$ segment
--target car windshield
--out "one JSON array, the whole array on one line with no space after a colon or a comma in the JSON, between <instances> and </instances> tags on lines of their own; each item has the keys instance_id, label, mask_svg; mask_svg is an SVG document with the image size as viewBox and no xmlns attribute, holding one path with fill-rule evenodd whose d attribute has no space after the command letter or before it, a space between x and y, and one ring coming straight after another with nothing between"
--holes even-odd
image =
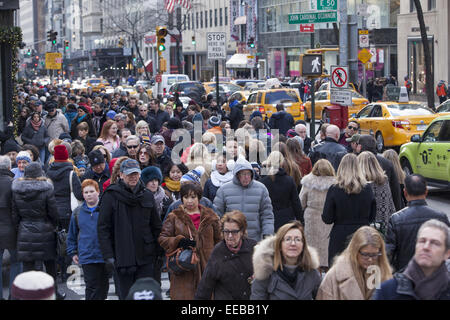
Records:
<instances>
[{"instance_id":1,"label":"car windshield","mask_svg":"<svg viewBox=\"0 0 450 320\"><path fill-rule=\"evenodd\" d=\"M171 85L177 82L177 78L174 76L172 77L168 77L167 80L167 84L170 85Z\"/></svg>"},{"instance_id":2,"label":"car windshield","mask_svg":"<svg viewBox=\"0 0 450 320\"><path fill-rule=\"evenodd\" d=\"M433 111L424 105L420 104L392 104L387 106L388 109L391 115L395 117L398 116L403 116L424 115L429 115L433 114Z\"/></svg>"},{"instance_id":3,"label":"car windshield","mask_svg":"<svg viewBox=\"0 0 450 320\"><path fill-rule=\"evenodd\" d=\"M364 96L363 96L359 93L355 91L352 90L351 93L352 91L352 97L355 98L361 98L365 99Z\"/></svg>"},{"instance_id":4,"label":"car windshield","mask_svg":"<svg viewBox=\"0 0 450 320\"><path fill-rule=\"evenodd\" d=\"M437 109L437 112L450 112L450 103L446 103L442 105Z\"/></svg>"},{"instance_id":5,"label":"car windshield","mask_svg":"<svg viewBox=\"0 0 450 320\"><path fill-rule=\"evenodd\" d=\"M266 104L274 104L290 102L299 102L298 98L295 92L293 91L273 91L275 92L270 92L266 93Z\"/></svg>"},{"instance_id":6,"label":"car windshield","mask_svg":"<svg viewBox=\"0 0 450 320\"><path fill-rule=\"evenodd\" d=\"M203 86L201 84L195 83L178 83L177 86L177 90L187 92L197 90L203 92L204 90Z\"/></svg>"}]
</instances>

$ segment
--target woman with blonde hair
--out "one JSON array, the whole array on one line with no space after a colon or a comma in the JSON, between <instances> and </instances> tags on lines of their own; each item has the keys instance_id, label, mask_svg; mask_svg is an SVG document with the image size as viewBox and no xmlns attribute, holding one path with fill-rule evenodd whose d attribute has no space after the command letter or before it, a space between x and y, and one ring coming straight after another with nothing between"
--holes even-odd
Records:
<instances>
[{"instance_id":1,"label":"woman with blonde hair","mask_svg":"<svg viewBox=\"0 0 450 320\"><path fill-rule=\"evenodd\" d=\"M362 172L368 182L369 182L375 197L376 203L376 216L375 221L379 226L379 230L384 233L388 224L390 216L396 211L391 192L388 179L386 174L383 170L375 156L372 152L364 151L358 155L358 161Z\"/></svg>"},{"instance_id":2,"label":"woman with blonde hair","mask_svg":"<svg viewBox=\"0 0 450 320\"><path fill-rule=\"evenodd\" d=\"M104 123L100 134L98 139L96 140L102 142L109 152L112 153L117 149L120 147L120 139L117 133L118 128L116 122L112 120L109 120Z\"/></svg>"},{"instance_id":3,"label":"woman with blonde hair","mask_svg":"<svg viewBox=\"0 0 450 320\"><path fill-rule=\"evenodd\" d=\"M263 164L266 168L268 174L264 176L258 181L265 185L268 191L272 203L274 219L274 230L275 232L282 226L290 221L297 220L304 224L303 213L297 190L297 187L292 177L288 176L282 166L284 159L283 155L278 151L272 151L265 162Z\"/></svg>"},{"instance_id":4,"label":"woman with blonde hair","mask_svg":"<svg viewBox=\"0 0 450 320\"><path fill-rule=\"evenodd\" d=\"M325 276L320 286L316 299L319 300L369 300L375 291L376 286L387 280L392 279L392 269L390 265L386 254L384 241L380 233L372 227L365 226L358 229L354 234L349 244L342 254L337 257L334 264Z\"/></svg>"},{"instance_id":5,"label":"woman with blonde hair","mask_svg":"<svg viewBox=\"0 0 450 320\"><path fill-rule=\"evenodd\" d=\"M254 280L251 287L251 300L311 300L315 298L321 279L319 272L316 269L320 266L315 248L309 247L305 238L303 227L299 221L295 221L284 225L278 230L275 236L271 236L263 240L255 247L253 257Z\"/></svg>"},{"instance_id":6,"label":"woman with blonde hair","mask_svg":"<svg viewBox=\"0 0 450 320\"><path fill-rule=\"evenodd\" d=\"M301 179L302 189L299 196L304 213L304 218L305 236L309 244L317 249L319 255L321 271L325 273L328 269L328 239L332 226L324 223L321 218L326 197L329 188L336 183L335 171L331 163L325 159L321 159L315 163L311 173Z\"/></svg>"},{"instance_id":7,"label":"woman with blonde hair","mask_svg":"<svg viewBox=\"0 0 450 320\"><path fill-rule=\"evenodd\" d=\"M140 138L142 135L146 135L150 137L151 135L148 123L146 121L142 120L140 120L136 125L135 129L136 135L138 135Z\"/></svg>"},{"instance_id":8,"label":"woman with blonde hair","mask_svg":"<svg viewBox=\"0 0 450 320\"><path fill-rule=\"evenodd\" d=\"M360 168L356 155L352 154L347 154L342 159L337 172L337 183L329 188L326 198L323 210L322 217L323 222L327 224L334 224L331 231L329 239L328 260L331 266L334 257L344 250L349 237L360 227L374 222L376 214L376 204L374 195L371 187L367 182Z\"/></svg>"},{"instance_id":9,"label":"woman with blonde hair","mask_svg":"<svg viewBox=\"0 0 450 320\"><path fill-rule=\"evenodd\" d=\"M202 136L202 142L206 147L208 149L209 153L216 153L217 151L216 147L217 143L216 135L211 132L205 132Z\"/></svg>"},{"instance_id":10,"label":"woman with blonde hair","mask_svg":"<svg viewBox=\"0 0 450 320\"><path fill-rule=\"evenodd\" d=\"M402 168L399 158L399 157L396 151L392 149L387 149L387 150L383 152L382 156L393 163L394 171L395 172L398 178L400 184L400 188L402 201L402 207L404 207L407 205L407 201L404 195L404 190L405 186L404 182L406 175Z\"/></svg>"}]
</instances>

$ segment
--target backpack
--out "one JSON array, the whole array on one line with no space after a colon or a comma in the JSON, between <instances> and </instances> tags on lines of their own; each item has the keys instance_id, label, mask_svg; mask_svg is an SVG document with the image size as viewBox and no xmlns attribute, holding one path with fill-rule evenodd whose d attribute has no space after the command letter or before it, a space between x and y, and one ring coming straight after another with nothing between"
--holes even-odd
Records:
<instances>
[{"instance_id":1,"label":"backpack","mask_svg":"<svg viewBox=\"0 0 450 320\"><path fill-rule=\"evenodd\" d=\"M437 87L436 94L439 96L445 96L447 95L445 85L446 84L442 83Z\"/></svg>"},{"instance_id":2,"label":"backpack","mask_svg":"<svg viewBox=\"0 0 450 320\"><path fill-rule=\"evenodd\" d=\"M408 90L411 89L412 85L411 81L407 80L405 80L405 86Z\"/></svg>"}]
</instances>

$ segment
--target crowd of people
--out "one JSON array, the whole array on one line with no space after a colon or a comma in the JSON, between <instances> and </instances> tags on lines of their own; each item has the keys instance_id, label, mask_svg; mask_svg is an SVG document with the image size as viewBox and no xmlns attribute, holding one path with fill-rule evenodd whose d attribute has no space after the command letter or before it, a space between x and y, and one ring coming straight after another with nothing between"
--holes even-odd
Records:
<instances>
[{"instance_id":1,"label":"crowd of people","mask_svg":"<svg viewBox=\"0 0 450 320\"><path fill-rule=\"evenodd\" d=\"M169 96L165 105L142 90L132 97L126 92L71 92L69 88L25 84L18 87L19 117L16 124L9 123L1 133L2 151L0 158L0 258L7 249L10 254L10 298L23 299L35 295L24 292L22 274L36 271L48 283L39 271L44 271L53 278L52 290L46 291L46 297L66 298L56 285L68 278L67 268L72 264L82 267L86 289L86 301L107 299L110 277L114 278L115 292L120 300L150 297L135 292L134 286L154 288L161 284L161 272L169 271L171 300L200 299L450 299L450 282L447 260L450 256L449 222L446 215L431 208L426 203L427 188L425 179L419 175L404 176L396 151L388 150L382 155L377 154L373 136L357 134L360 125L352 120L342 133L336 125L322 124L318 137L307 137L306 122L292 120L280 104L274 121L267 121L259 111L254 111L246 121L239 101L228 101L231 110L227 112L210 98L190 102L186 110L177 96ZM198 258L194 268L183 272L175 272L168 267L167 256L178 250L193 249ZM60 251L60 230L67 230L66 250ZM372 285L370 275L374 267L379 272L378 283Z\"/></svg>"}]
</instances>

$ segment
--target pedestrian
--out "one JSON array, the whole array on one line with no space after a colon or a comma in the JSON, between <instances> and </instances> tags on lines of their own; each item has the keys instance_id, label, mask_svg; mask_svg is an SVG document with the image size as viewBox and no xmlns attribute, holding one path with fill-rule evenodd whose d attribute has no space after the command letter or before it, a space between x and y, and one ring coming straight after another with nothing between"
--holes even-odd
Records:
<instances>
[{"instance_id":1,"label":"pedestrian","mask_svg":"<svg viewBox=\"0 0 450 320\"><path fill-rule=\"evenodd\" d=\"M327 194L322 215L323 222L327 224L333 224L329 239L328 261L330 266L335 256L339 254L344 250L349 237L360 227L374 222L376 214L376 204L372 189L362 174L356 155L351 154L347 154L342 160L337 172L337 183L329 188Z\"/></svg>"},{"instance_id":2,"label":"pedestrian","mask_svg":"<svg viewBox=\"0 0 450 320\"><path fill-rule=\"evenodd\" d=\"M99 184L100 189L100 193L103 194L103 184L110 178L110 174L109 169L106 165L105 158L100 150L93 150L88 154L89 160L91 166L90 167L80 181L84 181L86 179L91 179L95 181Z\"/></svg>"},{"instance_id":3,"label":"pedestrian","mask_svg":"<svg viewBox=\"0 0 450 320\"><path fill-rule=\"evenodd\" d=\"M358 154L358 142L361 135L356 133L351 136L351 137L346 139L346 140L349 144L349 145L348 149L347 147L348 153Z\"/></svg>"},{"instance_id":4,"label":"pedestrian","mask_svg":"<svg viewBox=\"0 0 450 320\"><path fill-rule=\"evenodd\" d=\"M43 270L44 263L46 272L52 276L55 282L55 288L57 299L65 299L65 293L58 293L56 279L56 241L55 232L58 226L58 212L54 195L53 183L43 175L41 164L37 162L32 162L25 168L24 177L14 180L12 184L12 197L13 219L17 232L17 257L18 261L23 263L23 272L34 270L39 271Z\"/></svg>"},{"instance_id":5,"label":"pedestrian","mask_svg":"<svg viewBox=\"0 0 450 320\"><path fill-rule=\"evenodd\" d=\"M408 95L408 97L410 96L412 88L412 84L409 78L409 76L405 76L404 79L404 86L406 87Z\"/></svg>"},{"instance_id":6,"label":"pedestrian","mask_svg":"<svg viewBox=\"0 0 450 320\"><path fill-rule=\"evenodd\" d=\"M279 150L284 157L284 161L281 163L281 167L285 170L287 175L293 178L298 191L297 194L301 191L301 180L303 176L301 169L296 162L293 157L294 154L290 152L290 151L285 143L280 141L274 145L273 150Z\"/></svg>"},{"instance_id":7,"label":"pedestrian","mask_svg":"<svg viewBox=\"0 0 450 320\"><path fill-rule=\"evenodd\" d=\"M12 167L12 168L17 167L16 160L16 158L21 149L20 145L14 140L13 139L9 139L4 142L1 149L2 150L1 154L9 157L11 161Z\"/></svg>"},{"instance_id":8,"label":"pedestrian","mask_svg":"<svg viewBox=\"0 0 450 320\"><path fill-rule=\"evenodd\" d=\"M172 164L171 156L171 152L169 148L165 146L165 142L164 138L160 135L153 135L151 138L151 147L154 152L156 156L156 159L157 165L161 170L162 171L166 170L166 168Z\"/></svg>"},{"instance_id":9,"label":"pedestrian","mask_svg":"<svg viewBox=\"0 0 450 320\"><path fill-rule=\"evenodd\" d=\"M271 200L274 218L274 232L276 232L280 227L289 222L294 220L298 220L304 225L303 213L296 184L291 176L287 175L285 170L280 166L284 160L283 155L278 151L272 151L265 162L263 164L267 171L267 175L263 176L259 181L266 186Z\"/></svg>"},{"instance_id":10,"label":"pedestrian","mask_svg":"<svg viewBox=\"0 0 450 320\"><path fill-rule=\"evenodd\" d=\"M439 103L441 104L447 100L448 93L447 88L447 87L444 80L440 80L436 88L436 93L439 98Z\"/></svg>"},{"instance_id":11,"label":"pedestrian","mask_svg":"<svg viewBox=\"0 0 450 320\"><path fill-rule=\"evenodd\" d=\"M397 272L402 272L410 260L414 255L414 246L418 231L421 225L428 220L435 219L440 221L450 226L449 220L446 214L436 210L427 205L426 198L428 194L427 183L424 177L416 174L406 176L405 181L405 188L404 193L407 200L407 207L393 214L389 221L386 236L386 249L392 265Z\"/></svg>"},{"instance_id":12,"label":"pedestrian","mask_svg":"<svg viewBox=\"0 0 450 320\"><path fill-rule=\"evenodd\" d=\"M202 300L249 300L251 292L251 280L253 276L253 269L252 260L253 250L257 241L247 238L247 224L245 216L242 212L236 210L226 214L221 218L220 223L221 231L223 235L223 240L218 243L212 252L205 269L195 295L195 299Z\"/></svg>"},{"instance_id":13,"label":"pedestrian","mask_svg":"<svg viewBox=\"0 0 450 320\"><path fill-rule=\"evenodd\" d=\"M70 225L67 240L67 254L76 265L81 265L86 286L85 291L85 300L106 300L109 289L109 275L101 252L97 234L97 225L99 214L98 207L100 190L97 182L90 179L86 179L81 186L84 200L82 204L74 210L70 220Z\"/></svg>"},{"instance_id":14,"label":"pedestrian","mask_svg":"<svg viewBox=\"0 0 450 320\"><path fill-rule=\"evenodd\" d=\"M140 165L142 171L145 167L152 166L156 164L156 158L152 149L151 148L150 144L146 143L142 143L139 147L137 153L137 159Z\"/></svg>"},{"instance_id":15,"label":"pedestrian","mask_svg":"<svg viewBox=\"0 0 450 320\"><path fill-rule=\"evenodd\" d=\"M213 160L212 167L211 177L206 181L203 192L203 196L214 202L217 191L221 186L228 182L232 181L233 177L233 173L232 172L234 168L235 162L231 159L227 161L226 156L226 152L221 153Z\"/></svg>"},{"instance_id":16,"label":"pedestrian","mask_svg":"<svg viewBox=\"0 0 450 320\"><path fill-rule=\"evenodd\" d=\"M347 126L344 130L344 131L340 136L338 142L345 147L346 147L348 153L354 152L351 146L351 139L353 135L357 134L357 133L360 128L360 124L356 121L349 121Z\"/></svg>"},{"instance_id":17,"label":"pedestrian","mask_svg":"<svg viewBox=\"0 0 450 320\"><path fill-rule=\"evenodd\" d=\"M286 112L283 104L279 102L276 106L277 113L276 111L270 118L269 122L269 126L272 130L274 129L278 129L280 134L285 135L286 135L287 131L293 127L294 125L294 120L291 114L290 114Z\"/></svg>"},{"instance_id":18,"label":"pedestrian","mask_svg":"<svg viewBox=\"0 0 450 320\"><path fill-rule=\"evenodd\" d=\"M229 105L230 111L228 118L230 122L231 129L236 130L238 129L238 126L240 122L244 119L243 108L242 104L239 103L237 99L232 100L234 101L229 101Z\"/></svg>"},{"instance_id":19,"label":"pedestrian","mask_svg":"<svg viewBox=\"0 0 450 320\"><path fill-rule=\"evenodd\" d=\"M149 115L155 119L156 121L156 125L155 132L159 132L161 128L163 123L169 121L170 117L168 113L160 109L160 100L156 99L151 99L149 105L150 106Z\"/></svg>"},{"instance_id":20,"label":"pedestrian","mask_svg":"<svg viewBox=\"0 0 450 320\"><path fill-rule=\"evenodd\" d=\"M45 102L44 108L48 113L45 119L45 126L47 130L50 141L59 137L61 133L69 133L69 124L66 118L61 111L57 109L57 102L52 100Z\"/></svg>"},{"instance_id":21,"label":"pedestrian","mask_svg":"<svg viewBox=\"0 0 450 320\"><path fill-rule=\"evenodd\" d=\"M11 188L14 176L14 175L11 171L11 161L9 157L5 156L0 156L0 184L2 187L0 191L0 286L3 288L3 275L2 269L3 265L3 255L5 250L8 250L10 256L9 277L9 294L11 297L11 290L14 279L18 274L22 272L22 265L18 262L17 257L16 243L17 233L12 217L12 192ZM3 300L3 289L0 291L0 300Z\"/></svg>"},{"instance_id":22,"label":"pedestrian","mask_svg":"<svg viewBox=\"0 0 450 320\"><path fill-rule=\"evenodd\" d=\"M312 169L312 164L310 158L304 153L300 143L297 138L291 138L287 140L286 145L289 152L292 158L298 166L301 172L301 176L303 177L310 173Z\"/></svg>"},{"instance_id":23,"label":"pedestrian","mask_svg":"<svg viewBox=\"0 0 450 320\"><path fill-rule=\"evenodd\" d=\"M138 162L131 158L122 162L120 166L120 178L118 182L111 185L106 189L99 205L99 215L97 228L99 242L102 254L108 268L114 267L117 276L120 300L124 300L133 284L137 279L145 277L153 277L154 272L153 268L155 257L161 253L157 241L161 228L161 221L156 209L155 201L149 190L146 189L140 178L141 171Z\"/></svg>"},{"instance_id":24,"label":"pedestrian","mask_svg":"<svg viewBox=\"0 0 450 320\"><path fill-rule=\"evenodd\" d=\"M320 273L316 270L319 266L318 258L315 249L309 246L304 236L304 229L299 221L295 221L282 226L275 235L263 240L255 247L253 257L254 279L251 286L251 300L314 300L321 281Z\"/></svg>"},{"instance_id":25,"label":"pedestrian","mask_svg":"<svg viewBox=\"0 0 450 320\"><path fill-rule=\"evenodd\" d=\"M376 267L378 279L375 281L385 281L392 278L392 271L385 250L385 245L381 234L373 228L368 226L365 226L358 229L353 235L347 247L335 260L333 265L326 274L319 288L316 300L369 300L372 296L375 290L377 283L371 283L370 276L373 272L371 270Z\"/></svg>"},{"instance_id":26,"label":"pedestrian","mask_svg":"<svg viewBox=\"0 0 450 320\"><path fill-rule=\"evenodd\" d=\"M311 173L305 176L301 181L302 189L299 195L304 214L304 221L305 237L308 243L318 251L321 272L326 272L329 266L328 261L328 248L329 240L328 238L332 228L332 225L324 223L321 217L327 193L329 188L336 183L335 173L334 169L329 161L325 159L320 159L314 166Z\"/></svg>"},{"instance_id":27,"label":"pedestrian","mask_svg":"<svg viewBox=\"0 0 450 320\"><path fill-rule=\"evenodd\" d=\"M198 204L202 196L202 188L198 183L192 182L183 184L180 191L181 200L183 204L169 214L164 222L158 241L167 254L172 252L178 248L186 249L190 247L195 248L199 258L199 262L194 270L184 272L180 274L170 273L170 296L172 300L190 300L194 299L195 293L209 258L216 244L221 241L221 233L218 216L210 209Z\"/></svg>"},{"instance_id":28,"label":"pedestrian","mask_svg":"<svg viewBox=\"0 0 450 320\"><path fill-rule=\"evenodd\" d=\"M87 123L85 122L81 122L81 123L77 125L77 130L78 134L77 135L74 139L80 141L83 145L86 153L89 153L92 149L96 140L96 139L90 136L89 133L89 127Z\"/></svg>"},{"instance_id":29,"label":"pedestrian","mask_svg":"<svg viewBox=\"0 0 450 320\"><path fill-rule=\"evenodd\" d=\"M356 156L363 175L372 188L376 203L376 215L375 222L379 231L385 234L389 219L395 211L395 207L392 198L392 193L391 193L387 176L379 164L375 156L371 152L365 151Z\"/></svg>"},{"instance_id":30,"label":"pedestrian","mask_svg":"<svg viewBox=\"0 0 450 320\"><path fill-rule=\"evenodd\" d=\"M238 158L233 169L233 180L225 184L218 189L214 200L214 204L218 211L221 217L224 213L236 210L243 212L246 217L248 225L248 230L249 238L259 241L265 237L274 233L274 216L271 202L267 188L261 183L254 180L254 172L250 163L246 160L242 158Z\"/></svg>"},{"instance_id":31,"label":"pedestrian","mask_svg":"<svg viewBox=\"0 0 450 320\"><path fill-rule=\"evenodd\" d=\"M394 150L392 149L388 149L383 152L383 157L390 161L393 165L394 171L396 173L400 186L401 199L402 199L401 203L402 207L405 207L407 203L406 199L404 195L404 181L406 176L401 166L398 153Z\"/></svg>"},{"instance_id":32,"label":"pedestrian","mask_svg":"<svg viewBox=\"0 0 450 320\"><path fill-rule=\"evenodd\" d=\"M39 158L41 163L45 165L46 157L46 147L50 140L47 129L41 116L38 112L33 112L30 118L30 122L27 124L22 133L21 138L24 144L30 144L35 146L39 151Z\"/></svg>"},{"instance_id":33,"label":"pedestrian","mask_svg":"<svg viewBox=\"0 0 450 320\"><path fill-rule=\"evenodd\" d=\"M29 152L25 151L21 151L17 154L16 159L17 166L18 167L11 169L11 171L14 175L14 179L16 179L20 178L24 176L24 171L26 167L27 166L32 162L31 157Z\"/></svg>"},{"instance_id":34,"label":"pedestrian","mask_svg":"<svg viewBox=\"0 0 450 320\"><path fill-rule=\"evenodd\" d=\"M436 219L431 219L422 224L418 231L415 243L415 248L414 255L408 263L405 271L394 274L394 278L382 283L380 287L375 293L374 300L450 300L450 266L449 262L450 254L450 233L448 225Z\"/></svg>"},{"instance_id":35,"label":"pedestrian","mask_svg":"<svg viewBox=\"0 0 450 320\"><path fill-rule=\"evenodd\" d=\"M154 197L157 211L160 216L162 222L165 220L166 212L173 200L171 197L169 197L161 186L163 181L163 177L161 171L158 167L154 166L148 166L142 170L141 178L146 187L150 190Z\"/></svg>"},{"instance_id":36,"label":"pedestrian","mask_svg":"<svg viewBox=\"0 0 450 320\"><path fill-rule=\"evenodd\" d=\"M179 200L180 198L181 179L183 175L187 173L189 170L183 163L177 164L172 164L163 169L164 177L164 182L161 187L165 190L167 196L174 201Z\"/></svg>"},{"instance_id":37,"label":"pedestrian","mask_svg":"<svg viewBox=\"0 0 450 320\"><path fill-rule=\"evenodd\" d=\"M106 149L111 153L112 153L120 147L120 139L117 133L118 128L116 123L111 120L109 120L104 123L99 138L96 140L102 142Z\"/></svg>"},{"instance_id":38,"label":"pedestrian","mask_svg":"<svg viewBox=\"0 0 450 320\"><path fill-rule=\"evenodd\" d=\"M84 105L79 105L77 108L77 116L72 120L71 125L70 134L72 138L75 138L78 133L77 127L81 122L85 122L88 124L89 128L89 135L92 137L96 138L95 128L93 124L91 116L86 106Z\"/></svg>"},{"instance_id":39,"label":"pedestrian","mask_svg":"<svg viewBox=\"0 0 450 320\"><path fill-rule=\"evenodd\" d=\"M117 132L121 140L120 145L120 147L113 152L111 156L113 157L111 158L116 158L127 155L126 140L130 135L131 137L131 131L127 128L125 128Z\"/></svg>"}]
</instances>

